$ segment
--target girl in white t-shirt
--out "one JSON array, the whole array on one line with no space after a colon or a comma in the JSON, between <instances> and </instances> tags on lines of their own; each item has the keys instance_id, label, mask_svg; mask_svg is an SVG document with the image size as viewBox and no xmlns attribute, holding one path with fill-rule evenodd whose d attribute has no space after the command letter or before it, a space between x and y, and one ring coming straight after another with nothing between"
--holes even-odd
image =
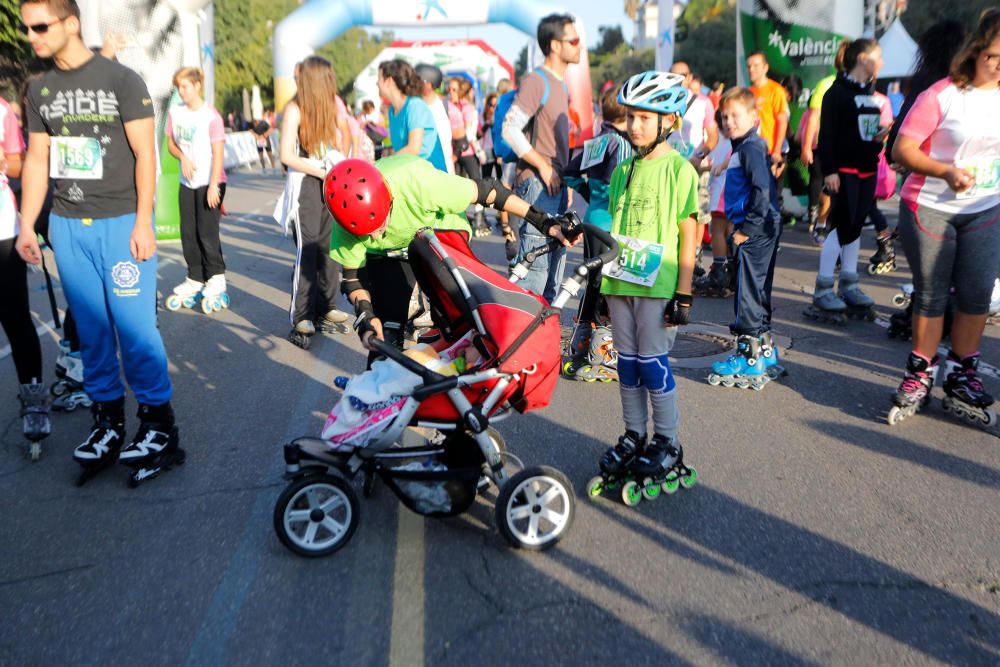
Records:
<instances>
[{"instance_id":1,"label":"girl in white t-shirt","mask_svg":"<svg viewBox=\"0 0 1000 667\"><path fill-rule=\"evenodd\" d=\"M183 103L169 108L166 131L169 152L181 162L179 198L181 236L183 253L188 269L187 278L174 289L166 304L169 310L177 310L182 305L193 306L200 293L202 309L207 314L228 306L229 300L226 290L225 269L220 238L220 208L224 197L227 179L223 165L225 133L222 117L216 109L206 103L202 94L204 77L201 69L188 67L175 73L174 84Z\"/></svg>"},{"instance_id":2,"label":"girl in white t-shirt","mask_svg":"<svg viewBox=\"0 0 1000 667\"><path fill-rule=\"evenodd\" d=\"M950 288L954 288L957 308L950 334L951 349L945 361L944 409L974 421L993 425L997 418L988 407L994 402L977 373L980 343L989 310L993 284L1000 268L1000 123L1000 8L983 12L979 26L956 56L949 77L933 85L919 97L905 119L893 148L893 159L911 172L902 189L899 231L914 278L913 345L902 384L894 396L889 418L890 424L914 413L928 402L938 364L937 348L941 339Z\"/></svg>"}]
</instances>

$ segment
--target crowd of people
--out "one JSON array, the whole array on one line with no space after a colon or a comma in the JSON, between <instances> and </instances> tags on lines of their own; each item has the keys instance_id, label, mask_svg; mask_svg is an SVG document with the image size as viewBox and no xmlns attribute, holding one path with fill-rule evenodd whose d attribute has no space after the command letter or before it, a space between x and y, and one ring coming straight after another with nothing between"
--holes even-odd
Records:
<instances>
[{"instance_id":1,"label":"crowd of people","mask_svg":"<svg viewBox=\"0 0 1000 667\"><path fill-rule=\"evenodd\" d=\"M771 294L783 225L782 192L794 158L808 168L809 225L821 250L809 318L837 323L847 316L873 317L873 300L861 290L858 267L862 227L871 218L879 235L873 273L895 264L893 240L898 234L913 274L913 347L889 422L911 415L928 401L939 364L943 366L947 408L989 422L991 399L977 373L980 344L1000 263L1000 130L1000 11L988 10L967 37L954 22L933 27L921 40L921 59L899 112L875 87L883 59L878 41L866 38L842 41L833 74L814 88L801 123L792 124L789 103L800 99L801 80L773 81L764 53L746 57L749 86L706 89L687 62L674 62L669 72L643 71L601 89L593 138L578 143L564 74L585 49L571 15L554 14L541 20L536 36L544 62L519 80L480 95L467 77L446 78L438 67L389 59L378 66L379 101L363 100L355 115L340 96L332 63L314 55L295 66L296 95L281 112L278 157L287 181L274 215L297 243L289 309L290 341L306 349L317 331L347 333L353 310L373 359L372 335L401 348L413 313L416 281L405 250L423 225L472 237L492 233L486 210L493 208L512 265L553 237L561 246L533 263L519 285L551 302L564 276L567 247L575 243L563 219L576 192L588 201L585 221L617 237L621 258L602 276L592 276L581 302L564 375L580 380L618 380L624 434L599 462L606 481L631 474L661 479L685 469L678 436L679 412L669 357L679 327L689 323L694 297L734 298L734 353L711 369L709 383L759 390L784 372L771 332ZM145 84L133 71L83 46L78 8L73 0L21 0L22 30L36 53L55 65L25 85L23 131L9 105L0 101L4 177L19 178L19 216L0 217L0 270L4 276L3 325L13 349L28 436L38 441L49 431L40 346L30 318L24 265L42 261L39 232L53 249L68 304L66 358L78 360L81 390L95 415L91 433L73 454L90 474L118 459L133 467L137 482L181 459L163 343L156 325L156 246L152 216L156 173L153 111ZM201 70L184 67L173 79L181 101L166 118L167 150L180 161L181 241L188 274L167 300L168 308L199 305L207 313L229 306L219 225L227 185L223 161L225 129L238 126L205 102ZM120 366L139 404L139 429L127 444ZM876 202L896 195L896 174L903 174L898 229L890 229ZM246 127L258 136L262 164L278 120L270 116ZM70 115L61 100L104 100L98 115ZM948 308L955 310L946 360L936 357ZM585 258L599 256L607 247L588 234L583 240ZM701 252L707 244L713 253L709 270L702 269Z\"/></svg>"}]
</instances>

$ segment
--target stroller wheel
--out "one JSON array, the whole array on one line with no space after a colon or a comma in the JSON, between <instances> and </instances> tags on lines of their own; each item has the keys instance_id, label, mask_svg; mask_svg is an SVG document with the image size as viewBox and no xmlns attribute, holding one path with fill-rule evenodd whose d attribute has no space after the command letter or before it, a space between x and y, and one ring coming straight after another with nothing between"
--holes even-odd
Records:
<instances>
[{"instance_id":1,"label":"stroller wheel","mask_svg":"<svg viewBox=\"0 0 1000 667\"><path fill-rule=\"evenodd\" d=\"M495 507L495 520L501 533L513 547L531 550L545 550L556 544L568 530L573 521L575 500L570 482L560 471L548 466L532 466L514 474L501 489Z\"/></svg>"},{"instance_id":2,"label":"stroller wheel","mask_svg":"<svg viewBox=\"0 0 1000 667\"><path fill-rule=\"evenodd\" d=\"M276 502L274 513L274 527L278 537L287 548L299 555L309 557L319 557L331 554L344 546L351 539L359 520L359 503L354 489L344 479L326 474L318 474L299 478L286 487Z\"/></svg>"}]
</instances>

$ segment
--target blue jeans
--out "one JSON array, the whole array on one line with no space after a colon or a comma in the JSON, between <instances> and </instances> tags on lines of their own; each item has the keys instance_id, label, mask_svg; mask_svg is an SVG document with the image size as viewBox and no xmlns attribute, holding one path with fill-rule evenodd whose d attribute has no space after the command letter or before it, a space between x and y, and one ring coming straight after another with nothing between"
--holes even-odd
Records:
<instances>
[{"instance_id":1,"label":"blue jeans","mask_svg":"<svg viewBox=\"0 0 1000 667\"><path fill-rule=\"evenodd\" d=\"M520 287L541 295L549 302L553 300L564 273L566 249L560 249L540 257L533 263L526 277L519 283ZM514 187L514 193L523 200L541 210L552 215L558 215L566 210L568 203L567 189L563 186L555 196L550 195L543 181L532 174ZM546 243L546 237L529 223L522 221L519 228L519 250L516 260L518 261L530 250Z\"/></svg>"},{"instance_id":2,"label":"blue jeans","mask_svg":"<svg viewBox=\"0 0 1000 667\"><path fill-rule=\"evenodd\" d=\"M84 368L84 389L94 401L111 401L125 396L125 387L121 378L121 368L138 402L147 405L162 405L171 399L172 389L167 367L167 358L156 322L157 255L139 264L131 255L130 240L136 214L104 219L74 219L51 214L50 231L65 296L77 322Z\"/></svg>"}]
</instances>

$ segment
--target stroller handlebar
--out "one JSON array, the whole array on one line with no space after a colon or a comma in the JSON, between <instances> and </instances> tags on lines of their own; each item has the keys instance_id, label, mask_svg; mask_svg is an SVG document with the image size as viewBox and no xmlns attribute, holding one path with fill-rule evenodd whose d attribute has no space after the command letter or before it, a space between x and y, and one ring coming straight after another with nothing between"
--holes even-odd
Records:
<instances>
[{"instance_id":1,"label":"stroller handlebar","mask_svg":"<svg viewBox=\"0 0 1000 667\"><path fill-rule=\"evenodd\" d=\"M589 272L597 270L615 260L619 253L619 244L610 233L592 224L582 223L586 234L594 237L609 248L606 252L590 259L583 264Z\"/></svg>"}]
</instances>

